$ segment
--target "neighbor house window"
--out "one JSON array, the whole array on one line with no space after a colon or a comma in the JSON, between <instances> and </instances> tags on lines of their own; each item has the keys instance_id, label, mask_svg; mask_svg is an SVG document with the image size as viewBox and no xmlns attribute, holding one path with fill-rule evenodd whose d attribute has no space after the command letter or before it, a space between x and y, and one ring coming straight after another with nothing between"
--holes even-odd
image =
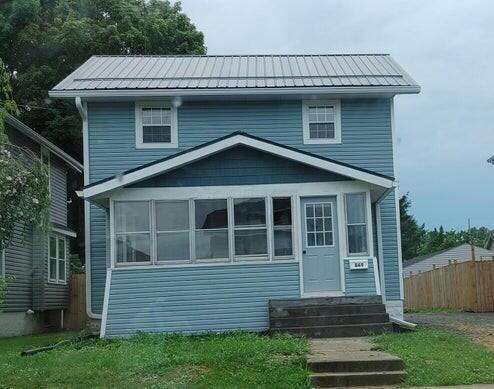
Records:
<instances>
[{"instance_id":1,"label":"neighbor house window","mask_svg":"<svg viewBox=\"0 0 494 389\"><path fill-rule=\"evenodd\" d=\"M158 201L155 203L156 225L157 257L157 261L190 261L190 243L189 200L178 200L176 201Z\"/></svg>"},{"instance_id":2,"label":"neighbor house window","mask_svg":"<svg viewBox=\"0 0 494 389\"><path fill-rule=\"evenodd\" d=\"M115 202L115 212L116 263L145 263L151 261L150 244L151 231L150 220L150 204L146 201L131 201L127 202Z\"/></svg>"},{"instance_id":3,"label":"neighbor house window","mask_svg":"<svg viewBox=\"0 0 494 389\"><path fill-rule=\"evenodd\" d=\"M49 255L48 262L48 277L50 282L57 283L66 283L66 262L67 256L66 239L63 237L52 235L49 238L49 246L48 251Z\"/></svg>"},{"instance_id":4,"label":"neighbor house window","mask_svg":"<svg viewBox=\"0 0 494 389\"><path fill-rule=\"evenodd\" d=\"M291 197L285 197L281 198L272 198L273 216L273 231L274 253L274 257L285 257L293 255L292 211L291 201Z\"/></svg>"},{"instance_id":5,"label":"neighbor house window","mask_svg":"<svg viewBox=\"0 0 494 389\"><path fill-rule=\"evenodd\" d=\"M176 108L171 105L160 103L136 103L136 146L140 148L178 147L177 132L177 123Z\"/></svg>"},{"instance_id":6,"label":"neighbor house window","mask_svg":"<svg viewBox=\"0 0 494 389\"><path fill-rule=\"evenodd\" d=\"M228 260L229 256L228 229L228 208L226 199L209 199L207 200L195 200L195 252L197 260Z\"/></svg>"},{"instance_id":7,"label":"neighbor house window","mask_svg":"<svg viewBox=\"0 0 494 389\"><path fill-rule=\"evenodd\" d=\"M315 144L319 143L323 144L332 143L341 143L341 132L340 105L339 101L315 101L313 102L305 102L303 106L303 121L304 143L309 144Z\"/></svg>"},{"instance_id":8,"label":"neighbor house window","mask_svg":"<svg viewBox=\"0 0 494 389\"><path fill-rule=\"evenodd\" d=\"M241 198L239 199L234 199L234 235L235 257L252 257L267 256L268 251L267 242L266 209L266 203L264 198Z\"/></svg>"},{"instance_id":9,"label":"neighbor house window","mask_svg":"<svg viewBox=\"0 0 494 389\"><path fill-rule=\"evenodd\" d=\"M346 222L347 233L348 255L367 255L368 253L367 225L366 202L366 194L364 193L345 194Z\"/></svg>"}]
</instances>

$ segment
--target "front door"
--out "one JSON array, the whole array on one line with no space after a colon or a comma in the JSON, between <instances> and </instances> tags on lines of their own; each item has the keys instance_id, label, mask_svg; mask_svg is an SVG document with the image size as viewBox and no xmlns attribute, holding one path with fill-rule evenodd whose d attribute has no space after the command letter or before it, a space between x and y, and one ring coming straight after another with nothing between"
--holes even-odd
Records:
<instances>
[{"instance_id":1,"label":"front door","mask_svg":"<svg viewBox=\"0 0 494 389\"><path fill-rule=\"evenodd\" d=\"M303 254L303 272L304 294L329 294L341 291L340 265L339 250L338 245L336 201L336 197L318 197L316 198L301 198L301 205L302 246Z\"/></svg>"}]
</instances>

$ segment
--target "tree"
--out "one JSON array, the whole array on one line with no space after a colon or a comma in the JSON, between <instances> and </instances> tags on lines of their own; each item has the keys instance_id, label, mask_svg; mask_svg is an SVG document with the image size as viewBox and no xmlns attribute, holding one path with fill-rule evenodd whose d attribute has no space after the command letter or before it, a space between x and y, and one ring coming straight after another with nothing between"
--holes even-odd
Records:
<instances>
[{"instance_id":1,"label":"tree","mask_svg":"<svg viewBox=\"0 0 494 389\"><path fill-rule=\"evenodd\" d=\"M181 9L180 3L171 4L163 0L11 0L0 3L0 50L13 80L14 96L21 110L21 120L51 141L78 159L82 159L81 123L72 101L50 100L47 92L92 55L101 54L127 55L132 54L205 54L203 34L198 31Z\"/></svg>"},{"instance_id":2,"label":"tree","mask_svg":"<svg viewBox=\"0 0 494 389\"><path fill-rule=\"evenodd\" d=\"M424 225L419 225L415 219L410 213L411 201L408 193L401 197L399 201L400 211L401 241L402 239L402 252L403 260L411 259L419 254L419 249L426 234Z\"/></svg>"}]
</instances>

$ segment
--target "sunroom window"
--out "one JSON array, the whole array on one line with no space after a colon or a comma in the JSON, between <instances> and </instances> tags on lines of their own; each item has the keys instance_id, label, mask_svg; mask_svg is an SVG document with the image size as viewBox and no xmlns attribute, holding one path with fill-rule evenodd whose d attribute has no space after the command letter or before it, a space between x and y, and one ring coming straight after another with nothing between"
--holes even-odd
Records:
<instances>
[{"instance_id":1,"label":"sunroom window","mask_svg":"<svg viewBox=\"0 0 494 389\"><path fill-rule=\"evenodd\" d=\"M157 257L158 261L190 261L190 238L189 215L189 200L178 200L176 201L158 201L155 203L156 223Z\"/></svg>"},{"instance_id":2,"label":"sunroom window","mask_svg":"<svg viewBox=\"0 0 494 389\"><path fill-rule=\"evenodd\" d=\"M351 255L368 255L367 227L366 204L366 193L353 193L345 195L346 218L347 230L348 254Z\"/></svg>"},{"instance_id":3,"label":"sunroom window","mask_svg":"<svg viewBox=\"0 0 494 389\"><path fill-rule=\"evenodd\" d=\"M226 198L225 199L195 200L195 242L196 258L199 260L228 260L229 256L228 229L228 210Z\"/></svg>"},{"instance_id":4,"label":"sunroom window","mask_svg":"<svg viewBox=\"0 0 494 389\"><path fill-rule=\"evenodd\" d=\"M266 209L266 203L264 198L243 198L239 199L234 199L234 227L235 257L252 257L267 256L268 251L267 242Z\"/></svg>"},{"instance_id":5,"label":"sunroom window","mask_svg":"<svg viewBox=\"0 0 494 389\"><path fill-rule=\"evenodd\" d=\"M115 202L116 245L116 259L117 263L133 263L150 262L150 213L149 202L134 201L130 202Z\"/></svg>"},{"instance_id":6,"label":"sunroom window","mask_svg":"<svg viewBox=\"0 0 494 389\"><path fill-rule=\"evenodd\" d=\"M274 257L285 257L293 255L293 250L292 216L291 197L284 197L282 198L273 198L272 202L273 210L273 230L274 252Z\"/></svg>"}]
</instances>

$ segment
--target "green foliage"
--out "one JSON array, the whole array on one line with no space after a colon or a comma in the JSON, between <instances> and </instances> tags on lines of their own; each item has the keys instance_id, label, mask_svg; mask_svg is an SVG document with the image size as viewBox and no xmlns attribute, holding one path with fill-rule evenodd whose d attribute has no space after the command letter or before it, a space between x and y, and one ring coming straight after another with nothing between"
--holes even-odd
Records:
<instances>
[{"instance_id":1,"label":"green foliage","mask_svg":"<svg viewBox=\"0 0 494 389\"><path fill-rule=\"evenodd\" d=\"M407 373L405 384L411 386L435 386L485 384L491 384L494 380L494 352L490 351L484 347L473 343L463 336L441 331L429 330L422 330L408 333L388 333L374 338L382 350L396 355L403 359Z\"/></svg>"},{"instance_id":2,"label":"green foliage","mask_svg":"<svg viewBox=\"0 0 494 389\"><path fill-rule=\"evenodd\" d=\"M488 238L493 232L485 227L478 228L474 227L469 230L463 230L457 231L453 230L447 231L441 226L432 230L426 230L424 224L420 226L415 219L410 213L411 201L407 193L400 198L400 219L402 246L402 254L404 260L410 259L417 256L430 254L466 243L473 244L477 246L483 247Z\"/></svg>"},{"instance_id":3,"label":"green foliage","mask_svg":"<svg viewBox=\"0 0 494 389\"><path fill-rule=\"evenodd\" d=\"M0 277L0 307L3 302L6 294L7 286L9 283L15 280L15 277L10 275L8 275Z\"/></svg>"},{"instance_id":4,"label":"green foliage","mask_svg":"<svg viewBox=\"0 0 494 389\"><path fill-rule=\"evenodd\" d=\"M181 4L162 0L9 0L0 4L0 51L11 74L16 74L13 82L14 96L22 110L21 120L70 154L82 160L82 145L80 131L80 120L72 101L50 100L47 92L92 55L103 54L123 55L132 54L205 54L203 34L198 31L181 9Z\"/></svg>"},{"instance_id":5,"label":"green foliage","mask_svg":"<svg viewBox=\"0 0 494 389\"><path fill-rule=\"evenodd\" d=\"M217 335L191 336L171 335L138 335L131 338L114 340L88 339L29 357L20 357L19 352L30 347L56 343L60 338L34 336L0 340L0 365L3 374L0 386L11 387L58 387L85 388L90 387L107 388L190 388L309 388L305 357L308 347L306 340L285 335L269 337L250 333L232 333Z\"/></svg>"}]
</instances>

